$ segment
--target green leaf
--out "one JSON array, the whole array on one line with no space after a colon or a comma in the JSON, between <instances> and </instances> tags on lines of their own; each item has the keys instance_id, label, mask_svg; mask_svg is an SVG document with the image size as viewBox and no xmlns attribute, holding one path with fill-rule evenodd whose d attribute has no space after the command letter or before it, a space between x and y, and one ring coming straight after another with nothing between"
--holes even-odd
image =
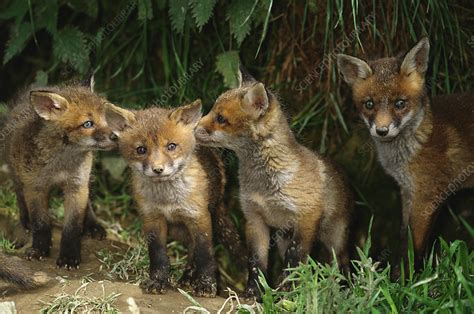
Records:
<instances>
[{"instance_id":1,"label":"green leaf","mask_svg":"<svg viewBox=\"0 0 474 314\"><path fill-rule=\"evenodd\" d=\"M249 33L251 29L251 19L254 6L254 0L233 0L229 6L227 15L230 23L230 30L232 34L236 40L239 47L245 38Z\"/></svg>"},{"instance_id":2,"label":"green leaf","mask_svg":"<svg viewBox=\"0 0 474 314\"><path fill-rule=\"evenodd\" d=\"M77 29L69 27L65 27L65 28L59 31L53 40L53 54L64 63L68 63L74 68L83 74L88 70L89 64L89 51L87 51L85 41L85 37L83 33Z\"/></svg>"},{"instance_id":3,"label":"green leaf","mask_svg":"<svg viewBox=\"0 0 474 314\"><path fill-rule=\"evenodd\" d=\"M169 14L171 21L172 26L174 30L178 33L183 33L184 25L186 19L186 15L189 8L189 5L187 0L176 0L174 1L170 1L169 4Z\"/></svg>"},{"instance_id":4,"label":"green leaf","mask_svg":"<svg viewBox=\"0 0 474 314\"><path fill-rule=\"evenodd\" d=\"M32 28L30 23L22 22L17 29L15 26L11 30L10 34L10 38L6 44L5 54L4 55L3 64L5 64L22 51L26 45L29 39L33 34Z\"/></svg>"},{"instance_id":5,"label":"green leaf","mask_svg":"<svg viewBox=\"0 0 474 314\"><path fill-rule=\"evenodd\" d=\"M237 51L228 51L218 55L216 61L216 68L219 73L223 76L225 85L230 88L234 88L238 86L238 78L239 60L239 55Z\"/></svg>"},{"instance_id":6,"label":"green leaf","mask_svg":"<svg viewBox=\"0 0 474 314\"><path fill-rule=\"evenodd\" d=\"M212 15L213 9L216 3L216 0L190 0L191 11L197 27L200 29L208 22Z\"/></svg>"},{"instance_id":7,"label":"green leaf","mask_svg":"<svg viewBox=\"0 0 474 314\"><path fill-rule=\"evenodd\" d=\"M29 8L28 1L24 0L18 1L20 0L13 0L15 1L11 1L11 3L9 7L2 12L0 14L0 19L6 20L8 19L15 18L16 22L14 23L18 25L28 11Z\"/></svg>"},{"instance_id":8,"label":"green leaf","mask_svg":"<svg viewBox=\"0 0 474 314\"><path fill-rule=\"evenodd\" d=\"M39 9L35 11L35 17L37 30L38 29L44 28L52 34L55 35L57 31L58 12L59 8L57 0L44 0L43 4Z\"/></svg>"},{"instance_id":9,"label":"green leaf","mask_svg":"<svg viewBox=\"0 0 474 314\"><path fill-rule=\"evenodd\" d=\"M152 4L150 0L139 0L138 3L138 18L139 20L143 20L147 19L149 20L153 18L153 13Z\"/></svg>"}]
</instances>

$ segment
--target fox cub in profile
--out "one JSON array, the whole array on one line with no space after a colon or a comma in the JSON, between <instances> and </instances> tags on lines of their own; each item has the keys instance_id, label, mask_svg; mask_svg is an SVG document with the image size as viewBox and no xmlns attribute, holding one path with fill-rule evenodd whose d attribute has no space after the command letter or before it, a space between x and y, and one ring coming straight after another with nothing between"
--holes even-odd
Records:
<instances>
[{"instance_id":1,"label":"fox cub in profile","mask_svg":"<svg viewBox=\"0 0 474 314\"><path fill-rule=\"evenodd\" d=\"M186 233L190 239L188 245L188 264L179 285L192 289L194 295L212 297L216 296L216 266L213 254L213 221L216 221L217 232L228 244L237 246L240 241L237 232L224 211L223 197L225 182L224 164L210 148L197 148L194 131L201 117L201 101L197 100L191 104L173 110L154 108L132 112L127 114L110 112L110 122L123 131L119 133L119 146L121 153L132 170L132 178L133 194L144 223L144 234L148 246L150 261L150 279L141 286L149 293L164 293L170 283L170 265L166 249L168 230L172 228L179 228L180 233Z\"/></svg>"},{"instance_id":2,"label":"fox cub in profile","mask_svg":"<svg viewBox=\"0 0 474 314\"><path fill-rule=\"evenodd\" d=\"M353 204L350 190L342 174L333 163L299 144L292 133L277 98L261 83L256 81L241 68L239 73L240 86L224 93L216 101L210 112L202 118L196 133L199 142L204 145L232 149L236 154L239 160L240 203L246 219L246 237L250 252L248 281L245 293L246 297L259 297L258 282L258 268L266 275L270 240L270 228L276 229L276 241L285 266L295 267L309 255L316 240L320 240L329 251L334 250L339 263L344 267L349 265L348 248L348 236Z\"/></svg>"},{"instance_id":3,"label":"fox cub in profile","mask_svg":"<svg viewBox=\"0 0 474 314\"><path fill-rule=\"evenodd\" d=\"M437 96L430 100L425 87L425 74L428 68L429 52L429 40L424 38L402 58L384 58L369 62L346 55L337 55L338 66L346 82L351 86L354 103L370 131L378 154L378 158L386 172L394 178L400 186L402 199L402 223L401 234L403 255L407 253L407 232L408 226L412 231L414 248L418 265L426 247L430 229L440 206L449 195L460 189L474 187L474 94Z\"/></svg>"},{"instance_id":4,"label":"fox cub in profile","mask_svg":"<svg viewBox=\"0 0 474 314\"><path fill-rule=\"evenodd\" d=\"M95 219L89 200L89 181L93 160L93 151L113 149L116 145L113 133L106 122L105 111L106 107L114 107L107 100L93 93L90 86L68 85L29 89L15 99L3 133L9 133L5 148L6 158L12 177L22 224L32 232L32 247L26 250L26 258L31 259L41 259L49 255L52 243L50 217L48 212L50 191L55 186L60 187L64 194L65 216L57 265L69 269L78 267L80 262L81 234L87 231L98 237L105 237L105 231Z\"/></svg>"}]
</instances>

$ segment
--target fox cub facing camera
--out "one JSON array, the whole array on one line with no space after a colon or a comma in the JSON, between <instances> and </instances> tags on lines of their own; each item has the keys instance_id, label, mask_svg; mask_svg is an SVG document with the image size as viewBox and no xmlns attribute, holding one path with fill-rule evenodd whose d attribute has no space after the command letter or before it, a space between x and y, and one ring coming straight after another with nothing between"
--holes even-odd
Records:
<instances>
[{"instance_id":1,"label":"fox cub facing camera","mask_svg":"<svg viewBox=\"0 0 474 314\"><path fill-rule=\"evenodd\" d=\"M270 228L276 229L276 241L285 266L296 266L309 255L316 240L320 240L329 251L334 250L339 263L346 268L349 263L347 244L351 214L353 205L350 190L342 174L333 163L299 144L291 131L277 98L261 84L240 69L240 87L227 91L218 98L209 114L202 118L196 133L199 142L204 145L228 148L234 150L239 160L240 201L246 220L246 231L247 241L250 252L248 281L245 293L247 297L258 296L258 268L265 274L267 269L270 240Z\"/></svg>"},{"instance_id":2,"label":"fox cub facing camera","mask_svg":"<svg viewBox=\"0 0 474 314\"><path fill-rule=\"evenodd\" d=\"M9 134L6 144L6 159L10 169L17 198L21 221L24 227L32 232L32 247L26 251L26 258L31 259L40 259L49 255L51 246L51 224L48 210L50 190L54 187L60 187L64 194L65 217L57 263L58 267L77 268L80 262L81 235L84 231L99 237L105 237L105 231L96 220L89 203L89 182L93 159L93 151L113 149L116 145L114 134L106 122L105 113L106 107L114 107L107 100L93 93L90 86L69 85L28 90L15 99L4 132Z\"/></svg>"},{"instance_id":3,"label":"fox cub facing camera","mask_svg":"<svg viewBox=\"0 0 474 314\"><path fill-rule=\"evenodd\" d=\"M346 55L338 55L338 66L345 80L351 87L354 102L374 141L379 160L386 172L397 181L401 189L402 209L401 247L404 255L407 251L407 232L409 226L412 232L414 248L418 266L426 246L430 229L440 206L449 195L460 189L474 187L474 94L437 96L430 100L425 88L425 74L428 68L429 52L429 40L424 38L402 58L384 58L369 62Z\"/></svg>"},{"instance_id":4,"label":"fox cub facing camera","mask_svg":"<svg viewBox=\"0 0 474 314\"><path fill-rule=\"evenodd\" d=\"M132 112L126 111L109 113L109 121L123 131L119 133L119 145L121 153L132 170L132 178L133 194L144 223L144 234L148 246L150 261L150 279L141 286L149 293L164 293L170 283L170 265L166 249L168 231L172 228L188 235L188 264L184 274L180 281L180 285L192 289L194 295L212 297L216 296L216 266L213 254L213 222L221 241L237 247L240 240L231 220L224 211L223 198L225 179L223 163L211 149L196 147L194 131L201 116L201 104L199 100L189 105L173 110L154 108Z\"/></svg>"}]
</instances>

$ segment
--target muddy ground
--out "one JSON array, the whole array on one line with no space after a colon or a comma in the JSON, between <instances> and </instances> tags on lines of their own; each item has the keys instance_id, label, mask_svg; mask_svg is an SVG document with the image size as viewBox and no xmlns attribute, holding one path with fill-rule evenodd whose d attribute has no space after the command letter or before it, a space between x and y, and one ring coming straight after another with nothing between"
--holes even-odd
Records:
<instances>
[{"instance_id":1,"label":"muddy ground","mask_svg":"<svg viewBox=\"0 0 474 314\"><path fill-rule=\"evenodd\" d=\"M22 291L4 283L0 283L0 302L14 301L18 313L28 313L37 312L45 305L40 301L49 302L61 293L74 294L83 283L83 279L86 275L94 280L85 287L85 295L90 296L101 296L116 293L120 294L114 305L121 312L130 313L131 309L127 301L129 297L133 298L141 313L179 313L193 304L187 298L175 290L169 291L163 295L154 295L144 294L137 285L121 281L110 281L106 275L106 270L100 271L100 263L96 256L96 252L105 248L114 251L127 249L123 244L108 239L101 241L83 237L82 248L82 262L78 270L69 271L56 268L55 261L58 255L58 247L60 235L59 227L54 229L53 236L53 248L51 256L42 261L27 262L34 271L41 271L47 274L49 280L45 286L31 291ZM201 305L212 312L216 312L224 303L225 299L218 297L213 299L205 298L195 298ZM24 248L17 254L23 257Z\"/></svg>"}]
</instances>

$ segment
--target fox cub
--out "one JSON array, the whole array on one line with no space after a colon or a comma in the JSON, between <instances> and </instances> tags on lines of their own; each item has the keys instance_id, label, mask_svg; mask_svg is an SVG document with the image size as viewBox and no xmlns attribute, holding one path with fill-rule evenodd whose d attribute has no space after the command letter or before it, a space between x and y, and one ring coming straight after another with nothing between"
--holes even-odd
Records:
<instances>
[{"instance_id":1,"label":"fox cub","mask_svg":"<svg viewBox=\"0 0 474 314\"><path fill-rule=\"evenodd\" d=\"M311 251L316 240L320 240L328 250L334 250L340 264L344 267L348 266L348 240L349 226L353 204L350 191L341 172L328 160L312 152L297 142L276 97L261 83L256 81L241 68L239 73L240 86L224 93L216 101L210 112L202 119L196 132L198 141L204 145L216 147L223 147L234 150L239 160L240 201L246 220L246 236L250 252L248 281L245 293L246 297L259 297L258 283L258 268L266 275L270 240L270 228L276 229L276 242L286 265L295 266L306 258Z\"/></svg>"},{"instance_id":2,"label":"fox cub","mask_svg":"<svg viewBox=\"0 0 474 314\"><path fill-rule=\"evenodd\" d=\"M82 232L89 232L98 237L105 237L105 231L96 220L89 202L89 181L93 159L93 151L113 149L116 145L113 132L107 124L105 116L105 107L114 107L107 100L93 93L91 86L69 85L29 89L13 101L13 106L3 133L9 133L5 148L6 158L12 177L22 224L32 232L32 247L26 250L26 259L41 259L49 255L51 246L51 223L48 211L49 203L49 194L52 188L56 186L61 188L64 194L65 216L57 265L69 269L78 267L81 259L80 250Z\"/></svg>"},{"instance_id":3,"label":"fox cub","mask_svg":"<svg viewBox=\"0 0 474 314\"><path fill-rule=\"evenodd\" d=\"M418 265L426 247L430 229L439 207L449 195L460 189L474 187L474 119L474 94L437 96L430 100L425 89L425 74L427 70L429 57L429 40L424 38L402 58L384 58L369 62L346 55L338 55L337 62L344 79L352 87L353 100L373 139L378 153L378 158L386 172L394 178L400 186L402 199L402 226L401 230L402 252L407 252L407 232L408 227L412 230L414 248Z\"/></svg>"},{"instance_id":4,"label":"fox cub","mask_svg":"<svg viewBox=\"0 0 474 314\"><path fill-rule=\"evenodd\" d=\"M170 265L166 249L168 230L177 228L189 236L188 251L188 264L184 274L180 281L180 285L191 289L196 296L214 297L216 293L216 266L213 254L213 221L225 219L230 229L232 223L224 212L223 197L225 182L224 165L210 148L197 148L194 131L201 116L201 101L197 100L191 104L173 110L154 108L132 112L111 112L109 121L119 129L119 146L121 153L132 170L132 178L133 194L144 222L144 232L149 251L150 263L150 279L141 286L147 293L163 293L170 285ZM217 233L227 239L227 243L237 245L239 241L236 230L223 228L222 223L216 223ZM221 215L218 220L215 215Z\"/></svg>"}]
</instances>

